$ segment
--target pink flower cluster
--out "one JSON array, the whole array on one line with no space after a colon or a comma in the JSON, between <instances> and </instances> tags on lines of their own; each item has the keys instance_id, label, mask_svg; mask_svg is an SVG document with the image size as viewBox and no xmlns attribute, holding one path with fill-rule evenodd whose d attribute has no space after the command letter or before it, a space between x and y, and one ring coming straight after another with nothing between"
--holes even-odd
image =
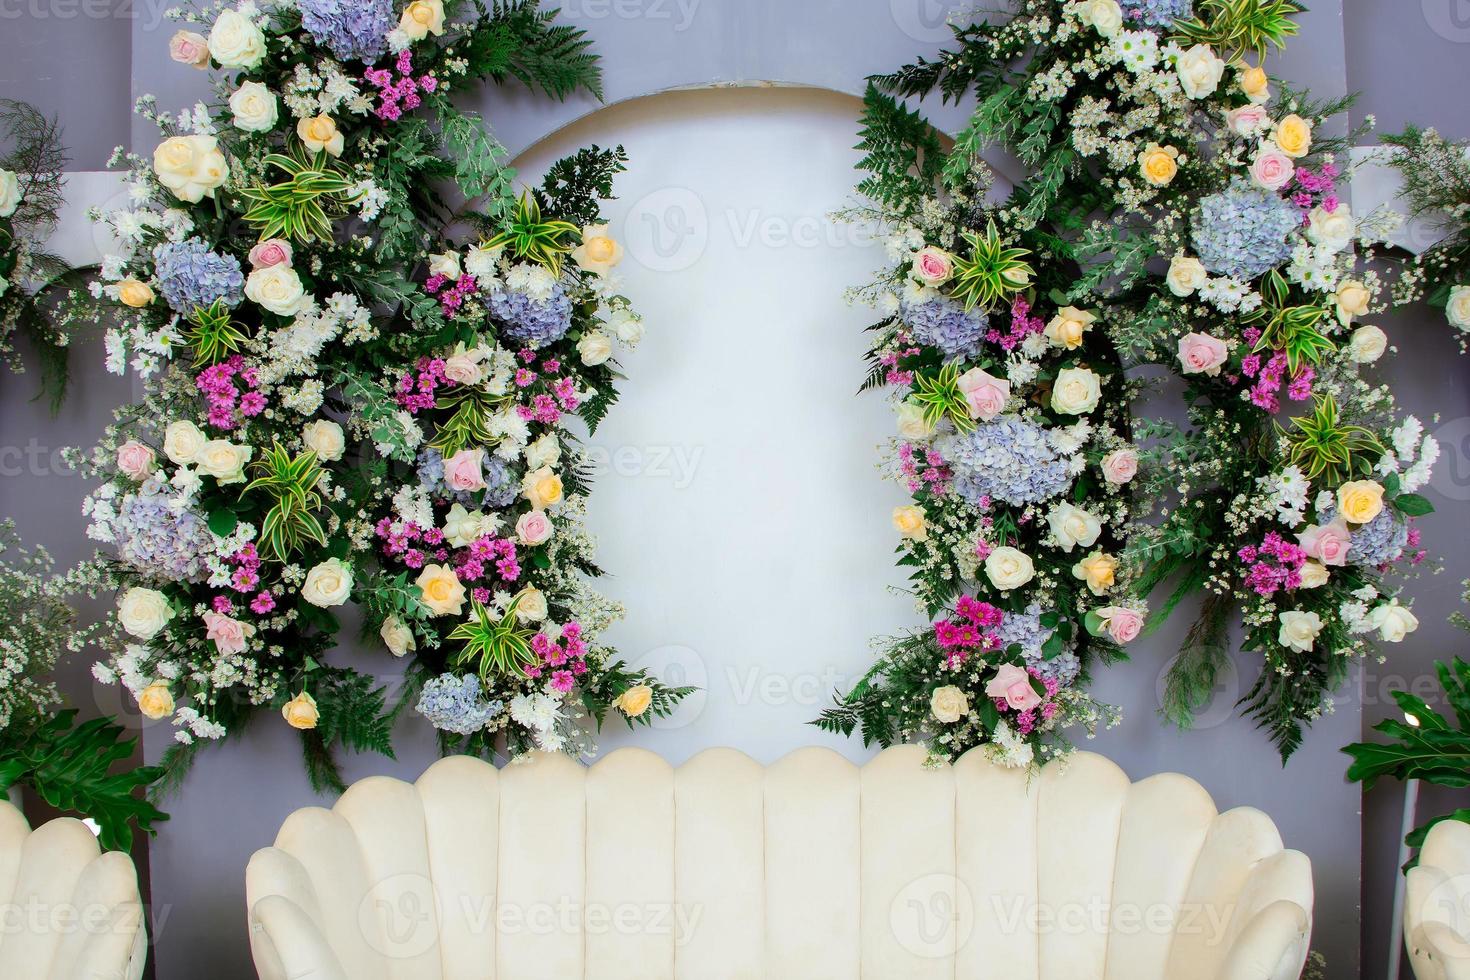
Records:
<instances>
[{"instance_id":1,"label":"pink flower cluster","mask_svg":"<svg viewBox=\"0 0 1470 980\"><path fill-rule=\"evenodd\" d=\"M384 556L397 559L410 569L419 569L430 562L451 562L460 581L472 585L472 596L477 602L486 603L491 599L491 586L496 582L513 583L519 580L522 570L518 557L517 546L513 540L489 535L483 536L458 549L448 547L443 531L437 528L424 529L413 523L395 523L391 518L382 518L374 528Z\"/></svg>"},{"instance_id":2,"label":"pink flower cluster","mask_svg":"<svg viewBox=\"0 0 1470 980\"><path fill-rule=\"evenodd\" d=\"M885 380L886 384L901 387L907 387L913 384L914 376L913 372L900 370L898 366L901 359L914 356L920 353L920 348L914 347L904 349L885 351L880 358L880 364L888 370ZM905 336L903 341L908 342L909 338Z\"/></svg>"},{"instance_id":3,"label":"pink flower cluster","mask_svg":"<svg viewBox=\"0 0 1470 980\"><path fill-rule=\"evenodd\" d=\"M254 543L248 543L225 559L234 568L228 587L239 593L251 593L260 585L260 570L262 562ZM266 615L276 608L276 600L268 591L260 590L250 602L249 609L258 615ZM212 601L213 610L222 615L233 614L234 604L228 596L218 595Z\"/></svg>"},{"instance_id":4,"label":"pink flower cluster","mask_svg":"<svg viewBox=\"0 0 1470 980\"><path fill-rule=\"evenodd\" d=\"M994 628L1002 622L1004 614L999 608L965 595L957 601L955 615L934 624L936 640L950 667L955 667L971 653L995 650L1000 644Z\"/></svg>"},{"instance_id":5,"label":"pink flower cluster","mask_svg":"<svg viewBox=\"0 0 1470 980\"><path fill-rule=\"evenodd\" d=\"M1293 401L1305 401L1311 397L1315 372L1312 366L1304 365L1287 381L1288 360L1286 353L1278 349L1263 363L1261 354L1250 354L1242 359L1241 373L1254 381L1249 395L1251 403L1268 412L1277 412L1280 407L1279 392L1285 382L1288 396ZM1259 340L1260 332L1252 328L1244 332L1247 343L1254 344Z\"/></svg>"},{"instance_id":6,"label":"pink flower cluster","mask_svg":"<svg viewBox=\"0 0 1470 980\"><path fill-rule=\"evenodd\" d=\"M1248 566L1244 579L1247 586L1263 597L1269 597L1281 590L1295 590L1302 584L1301 571L1308 557L1307 553L1301 546L1288 542L1275 531L1267 533L1259 546L1245 546L1238 550L1238 557Z\"/></svg>"},{"instance_id":7,"label":"pink flower cluster","mask_svg":"<svg viewBox=\"0 0 1470 980\"><path fill-rule=\"evenodd\" d=\"M899 451L901 471L907 479L910 492L915 493L926 488L937 496L942 496L948 491L952 474L941 455L932 448L924 449L922 460L912 444L905 442L900 447Z\"/></svg>"},{"instance_id":8,"label":"pink flower cluster","mask_svg":"<svg viewBox=\"0 0 1470 980\"><path fill-rule=\"evenodd\" d=\"M478 291L478 283L474 276L466 274L460 276L459 280L451 280L446 276L437 273L426 279L425 288L428 293L437 297L446 316L454 316L468 297Z\"/></svg>"},{"instance_id":9,"label":"pink flower cluster","mask_svg":"<svg viewBox=\"0 0 1470 980\"><path fill-rule=\"evenodd\" d=\"M540 658L540 664L527 668L525 675L534 679L543 676L547 670L551 671L550 687L563 694L570 693L575 683L575 679L588 671L586 660L588 646L581 636L581 626L574 621L564 626L559 640L553 641L543 633L537 633L531 640L532 649Z\"/></svg>"},{"instance_id":10,"label":"pink flower cluster","mask_svg":"<svg viewBox=\"0 0 1470 980\"><path fill-rule=\"evenodd\" d=\"M516 544L510 539L485 536L472 541L455 555L456 573L462 582L475 582L488 578L487 563L493 563L499 578L505 582L514 582L519 579L521 571L517 556Z\"/></svg>"},{"instance_id":11,"label":"pink flower cluster","mask_svg":"<svg viewBox=\"0 0 1470 980\"><path fill-rule=\"evenodd\" d=\"M374 113L382 120L393 121L399 120L405 110L412 111L422 104L421 91L429 93L436 91L438 84L437 79L431 72L414 78L411 53L406 50L399 54L395 65L397 77L391 69L369 69L365 74L365 79L379 90L379 104Z\"/></svg>"},{"instance_id":12,"label":"pink flower cluster","mask_svg":"<svg viewBox=\"0 0 1470 980\"><path fill-rule=\"evenodd\" d=\"M986 333L986 341L998 344L1004 351L1011 351L1021 343L1029 334L1038 334L1044 332L1046 325L1044 320L1030 316L1031 307L1024 298L1018 297L1013 301L1011 321L1008 332L1004 333L993 327Z\"/></svg>"},{"instance_id":13,"label":"pink flower cluster","mask_svg":"<svg viewBox=\"0 0 1470 980\"><path fill-rule=\"evenodd\" d=\"M385 556L400 559L407 567L415 569L421 568L430 561L441 562L448 561L450 553L445 544L443 532L436 528L424 529L413 523L395 523L392 519L384 517L375 525L375 533L382 543L380 547Z\"/></svg>"},{"instance_id":14,"label":"pink flower cluster","mask_svg":"<svg viewBox=\"0 0 1470 980\"><path fill-rule=\"evenodd\" d=\"M258 416L266 407L266 398L257 389L258 379L254 368L247 367L242 357L235 355L225 361L206 368L196 376L196 387L205 397L208 407L208 425L228 432L242 424L244 418Z\"/></svg>"},{"instance_id":15,"label":"pink flower cluster","mask_svg":"<svg viewBox=\"0 0 1470 980\"><path fill-rule=\"evenodd\" d=\"M414 370L403 375L398 382L395 399L398 405L413 414L433 408L436 403L436 390L449 383L445 373L444 359L423 357L419 360Z\"/></svg>"},{"instance_id":16,"label":"pink flower cluster","mask_svg":"<svg viewBox=\"0 0 1470 980\"><path fill-rule=\"evenodd\" d=\"M538 354L530 349L519 352L518 356L525 366L517 370L515 381L516 386L525 390L543 379L551 386L551 393L538 393L533 396L530 404L517 405L516 412L525 421L553 425L559 422L563 413L574 413L580 405L580 400L576 393L576 380L571 377L549 378L561 370L563 364L556 357L549 357L539 364L540 371L535 370Z\"/></svg>"},{"instance_id":17,"label":"pink flower cluster","mask_svg":"<svg viewBox=\"0 0 1470 980\"><path fill-rule=\"evenodd\" d=\"M1335 193L1336 189L1335 178L1340 176L1341 170L1331 163L1324 163L1316 172L1309 169L1296 169L1295 174L1295 182L1301 190L1292 195L1292 202L1304 212L1310 212L1319 202L1324 211L1331 213L1336 211L1341 202Z\"/></svg>"}]
</instances>

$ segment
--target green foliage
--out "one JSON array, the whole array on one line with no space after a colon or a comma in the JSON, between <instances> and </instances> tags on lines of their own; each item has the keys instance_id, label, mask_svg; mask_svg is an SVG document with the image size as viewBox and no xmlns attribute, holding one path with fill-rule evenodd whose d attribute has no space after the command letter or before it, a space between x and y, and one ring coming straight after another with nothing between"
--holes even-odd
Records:
<instances>
[{"instance_id":1,"label":"green foliage","mask_svg":"<svg viewBox=\"0 0 1470 980\"><path fill-rule=\"evenodd\" d=\"M113 773L114 767L132 757L138 739L123 739L124 729L109 718L99 718L75 725L77 711L65 710L45 720L36 730L6 746L5 758L0 761L0 791L20 782L31 786L50 806L91 817L99 826L99 841L106 850L130 850L134 826L151 834L155 824L169 818L138 793L160 777L163 771L151 766Z\"/></svg>"},{"instance_id":2,"label":"green foliage","mask_svg":"<svg viewBox=\"0 0 1470 980\"><path fill-rule=\"evenodd\" d=\"M1229 666L1230 650L1229 625L1230 601L1226 598L1215 594L1208 594L1196 623L1191 625L1178 656L1171 665L1166 676L1160 713L1170 723L1182 729L1191 729L1197 712L1208 705L1215 695L1214 690L1221 671ZM1185 583L1192 590L1198 587L1198 580L1190 579ZM1151 618L1151 626L1159 622Z\"/></svg>"},{"instance_id":3,"label":"green foliage","mask_svg":"<svg viewBox=\"0 0 1470 980\"><path fill-rule=\"evenodd\" d=\"M193 360L198 365L207 366L215 364L239 352L249 336L243 326L235 322L230 308L222 298L207 307L196 307L186 320L188 324L184 329L184 337L191 347Z\"/></svg>"},{"instance_id":4,"label":"green foliage","mask_svg":"<svg viewBox=\"0 0 1470 980\"><path fill-rule=\"evenodd\" d=\"M691 686L671 687L664 685L643 671L635 671L621 661L613 661L595 676L585 674L581 688L583 705L599 728L620 697L632 687L643 685L650 689L651 699L647 710L635 718L618 712L630 730L636 725L650 725L657 720L668 718L677 709L680 702L698 689Z\"/></svg>"},{"instance_id":5,"label":"green foliage","mask_svg":"<svg viewBox=\"0 0 1470 980\"><path fill-rule=\"evenodd\" d=\"M354 752L375 752L394 759L390 718L386 705L386 687L376 687L371 676L348 669L319 666L309 673L311 687L318 706L319 714L316 731L327 746L339 745Z\"/></svg>"},{"instance_id":6,"label":"green foliage","mask_svg":"<svg viewBox=\"0 0 1470 980\"><path fill-rule=\"evenodd\" d=\"M584 90L601 100L602 82L597 56L590 51L592 41L581 28L555 24L559 10L542 11L539 0L494 0L487 6L481 5L487 16L456 52L468 61L470 76L487 77L499 83L511 77L558 100L564 100L579 90Z\"/></svg>"},{"instance_id":7,"label":"green foliage","mask_svg":"<svg viewBox=\"0 0 1470 980\"><path fill-rule=\"evenodd\" d=\"M1283 49L1287 41L1299 33L1300 27L1292 18L1308 9L1298 0L1196 0L1194 17L1177 22L1174 26L1176 37L1186 44L1208 44L1222 54L1237 56L1252 52L1258 59L1264 58L1270 48Z\"/></svg>"},{"instance_id":8,"label":"green foliage","mask_svg":"<svg viewBox=\"0 0 1470 980\"><path fill-rule=\"evenodd\" d=\"M563 220L547 220L543 218L541 205L537 198L528 191L523 191L504 230L483 243L485 248L506 248L516 257L541 264L556 276L560 275L563 257L575 247L574 241L580 234L579 227Z\"/></svg>"},{"instance_id":9,"label":"green foliage","mask_svg":"<svg viewBox=\"0 0 1470 980\"><path fill-rule=\"evenodd\" d=\"M1382 446L1377 437L1364 427L1347 423L1342 419L1335 397L1329 393L1315 397L1313 411L1308 415L1294 419L1291 430L1281 432L1288 460L1300 468L1310 481L1331 486L1349 479L1359 464L1366 465L1365 456L1382 454Z\"/></svg>"},{"instance_id":10,"label":"green foliage","mask_svg":"<svg viewBox=\"0 0 1470 980\"><path fill-rule=\"evenodd\" d=\"M337 213L354 199L353 182L330 166L328 156L323 150L311 157L299 149L295 155L269 154L262 162L285 173L288 178L275 184L246 188L240 193L255 204L244 214L244 220L258 230L260 239L283 238L303 244L333 240L333 222L327 209Z\"/></svg>"},{"instance_id":11,"label":"green foliage","mask_svg":"<svg viewBox=\"0 0 1470 980\"><path fill-rule=\"evenodd\" d=\"M909 209L931 192L943 169L944 155L937 131L918 113L907 109L897 100L870 84L865 95L860 141L856 148L865 154L857 166L870 175L858 184L858 192L881 204L900 211Z\"/></svg>"},{"instance_id":12,"label":"green foliage","mask_svg":"<svg viewBox=\"0 0 1470 980\"><path fill-rule=\"evenodd\" d=\"M482 679L520 676L526 668L536 663L537 658L529 643L534 633L522 628L516 614L519 598L511 602L503 617L497 621L480 602L472 602L470 619L449 633L445 639L463 642L465 647L453 658L457 666L473 665Z\"/></svg>"},{"instance_id":13,"label":"green foliage","mask_svg":"<svg viewBox=\"0 0 1470 980\"><path fill-rule=\"evenodd\" d=\"M434 439L428 445L448 458L469 447L493 443L488 426L497 398L477 387L457 386L436 400L436 409L453 410L449 419L440 425Z\"/></svg>"},{"instance_id":14,"label":"green foliage","mask_svg":"<svg viewBox=\"0 0 1470 980\"><path fill-rule=\"evenodd\" d=\"M915 390L912 399L923 407L924 419L932 428L947 417L960 433L969 432L977 426L970 416L968 401L959 384L960 371L958 363L952 362L945 365L935 378L921 373L915 376Z\"/></svg>"},{"instance_id":15,"label":"green foliage","mask_svg":"<svg viewBox=\"0 0 1470 980\"><path fill-rule=\"evenodd\" d=\"M431 103L437 117L444 144L444 151L453 163L453 174L456 183L467 199L485 198L481 208L489 215L499 219L509 213L512 206L514 170L506 164L506 150L490 133L480 116L458 109L446 95L437 95Z\"/></svg>"},{"instance_id":16,"label":"green foliage","mask_svg":"<svg viewBox=\"0 0 1470 980\"><path fill-rule=\"evenodd\" d=\"M1027 249L1008 247L1002 240L995 224L992 220L983 236L975 231L962 231L961 238L972 247L969 256L957 256L950 294L969 311L978 306L988 311L1029 287L1036 271L1024 258L1032 253Z\"/></svg>"},{"instance_id":17,"label":"green foliage","mask_svg":"<svg viewBox=\"0 0 1470 980\"><path fill-rule=\"evenodd\" d=\"M1327 309L1320 305L1288 306L1289 286L1281 271L1272 269L1261 285L1265 304L1242 319L1243 323L1257 327L1262 332L1254 351L1281 350L1286 354L1289 372L1296 375L1304 363L1318 364L1325 353L1336 350L1336 344L1321 332L1319 325L1327 314Z\"/></svg>"},{"instance_id":18,"label":"green foliage","mask_svg":"<svg viewBox=\"0 0 1470 980\"><path fill-rule=\"evenodd\" d=\"M593 145L555 162L549 169L538 194L547 210L578 226L591 224L601 216L601 202L614 199L613 184L616 176L626 171L628 155L621 145L609 150Z\"/></svg>"},{"instance_id":19,"label":"green foliage","mask_svg":"<svg viewBox=\"0 0 1470 980\"><path fill-rule=\"evenodd\" d=\"M263 491L273 502L261 525L259 547L263 556L285 561L312 542L324 547L328 544L325 530L316 513L324 504L317 488L323 472L316 453L307 449L293 457L284 447L275 442L251 468L261 474L247 485L244 492Z\"/></svg>"}]
</instances>

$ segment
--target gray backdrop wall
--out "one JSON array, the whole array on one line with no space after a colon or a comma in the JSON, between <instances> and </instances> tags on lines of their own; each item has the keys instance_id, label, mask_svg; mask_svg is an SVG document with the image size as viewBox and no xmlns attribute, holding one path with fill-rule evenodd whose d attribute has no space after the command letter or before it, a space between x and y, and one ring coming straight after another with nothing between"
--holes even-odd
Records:
<instances>
[{"instance_id":1,"label":"gray backdrop wall","mask_svg":"<svg viewBox=\"0 0 1470 980\"><path fill-rule=\"evenodd\" d=\"M1162 728L1155 718L1157 680L1185 624L1137 649L1133 662L1103 675L1098 693L1125 708L1127 721L1096 744L1137 777L1163 768L1187 772L1205 784L1222 807L1249 803L1272 813L1288 842L1312 855L1318 888L1317 946L1328 956L1331 977L1383 976L1401 789L1385 785L1364 796L1343 781L1338 748L1393 711L1389 690L1426 687L1433 659L1463 650L1463 638L1444 623L1470 570L1466 524L1470 487L1470 361L1457 354L1443 321L1420 309L1381 319L1400 351L1385 371L1407 406L1438 432L1446 451L1431 493L1439 512L1424 522L1426 540L1445 558L1446 570L1417 588L1422 629L1384 664L1371 664L1284 772L1252 726L1230 717L1229 703L1250 681L1253 665L1244 657L1204 726L1188 734ZM857 94L863 76L937 49L951 2L908 0L569 0L566 16L590 29L605 60L609 104L681 87L770 82ZM168 980L196 976L202 963L223 978L252 976L245 950L242 868L251 850L268 843L287 812L314 799L298 773L295 743L280 729L261 727L240 741L212 752L170 809L174 816L147 853L158 936L157 975ZM152 91L166 107L183 107L200 94L192 77L167 62L164 0L0 0L0 96L25 98L62 117L78 169L98 169L118 142L146 153L154 141L147 129L127 122L132 96ZM1464 93L1470 77L1470 0L1318 0L1303 21L1303 36L1276 71L1321 93L1366 92L1358 114L1373 113L1388 130L1410 121L1433 123L1452 136L1470 136ZM28 379L0 378L0 512L17 518L26 537L70 561L88 552L77 507L86 488L54 459L56 447L89 442L129 391L128 383L102 373L95 343L76 350L77 386L58 419L30 401ZM553 108L526 93L498 92L478 100L514 154L600 108L588 99ZM374 759L352 759L350 776L386 771L412 777L433 757L424 739L408 740L396 766ZM66 685L77 700L98 710L125 710L111 690L95 690L80 663L69 670ZM714 93L709 109L739 126L743 114L792 111L800 104L783 97L721 108ZM658 737L647 742L677 761L694 746ZM148 730L145 751L152 760L167 746L168 731ZM815 731L792 731L789 746L824 742ZM727 727L719 739L740 747L750 734ZM959 112L933 110L938 123L952 126ZM603 129L590 118L566 138ZM1425 800L1426 811L1456 804L1438 796ZM1152 410L1173 412L1166 396Z\"/></svg>"}]
</instances>

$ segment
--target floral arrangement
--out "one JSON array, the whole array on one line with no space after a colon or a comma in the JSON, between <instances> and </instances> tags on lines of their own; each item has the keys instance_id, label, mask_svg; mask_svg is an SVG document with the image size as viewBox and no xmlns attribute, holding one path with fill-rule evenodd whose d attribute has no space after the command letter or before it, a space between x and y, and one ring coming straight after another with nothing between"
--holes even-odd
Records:
<instances>
[{"instance_id":1,"label":"floral arrangement","mask_svg":"<svg viewBox=\"0 0 1470 980\"><path fill-rule=\"evenodd\" d=\"M477 219L485 236L466 248L450 248L431 257L424 289L439 301L454 338L433 340L404 368L389 368L378 388L385 398L365 412L366 419L405 413L410 437L384 449L397 462L381 480L372 532L382 574L364 593L370 623L394 655L415 657L409 677L414 708L438 730L444 746L473 752L592 751L588 718L600 725L612 708L630 725L667 715L689 689L672 689L624 665L597 638L623 611L588 585L588 576L600 574L584 516L588 464L568 423L579 419L593 432L616 396L615 346L635 346L645 327L619 289L615 271L623 252L598 217L598 198L610 196L613 176L625 167L623 151L592 148L555 165L543 189L525 192L508 220Z\"/></svg>"},{"instance_id":2,"label":"floral arrangement","mask_svg":"<svg viewBox=\"0 0 1470 980\"><path fill-rule=\"evenodd\" d=\"M1403 197L1413 218L1423 218L1444 235L1434 246L1414 258L1394 286L1394 299L1402 305L1422 300L1444 309L1449 324L1456 330L1462 351L1466 350L1470 331L1470 145L1451 143L1435 130L1410 127L1402 133L1384 137L1384 142L1392 148L1387 161L1399 171L1403 184Z\"/></svg>"},{"instance_id":3,"label":"floral arrangement","mask_svg":"<svg viewBox=\"0 0 1470 980\"><path fill-rule=\"evenodd\" d=\"M123 740L123 729L108 718L76 723L76 709L62 709L62 699L50 676L64 654L81 652L96 631L79 627L69 599L80 592L84 579L77 574L57 575L46 551L19 551L13 523L0 524L0 692L0 789L27 785L53 807L79 812L96 820L102 845L109 849L130 850L134 825L146 831L166 816L134 794L159 776L159 770L147 767L112 773L113 763L132 755L137 740Z\"/></svg>"},{"instance_id":4,"label":"floral arrangement","mask_svg":"<svg viewBox=\"0 0 1470 980\"><path fill-rule=\"evenodd\" d=\"M513 203L503 151L478 119L455 107L451 95L477 81L516 78L558 99L579 88L598 92L599 74L582 32L558 24L532 0L505 3L314 0L259 5L248 1L215 13L183 12L191 27L173 35L169 53L181 66L215 71L216 101L171 115L142 98L138 111L158 125L162 139L151 156L118 156L130 171L129 203L96 219L109 225L124 250L105 258L92 293L119 321L107 334L108 368L144 382L143 398L122 410L87 463L106 481L86 500L89 534L113 553L93 569L97 586L119 590L115 653L95 670L100 681L124 684L149 718L171 719L179 744L168 759L164 790L178 780L197 747L236 732L253 713L272 709L301 734L309 773L318 788L340 788L333 749L390 752L395 709L369 675L325 660L341 629L336 615L366 580L371 489L357 465L363 450L350 421L378 367L414 352L423 339L455 329L413 277L424 256L421 244L453 211L435 188L448 181L492 216L509 216ZM402 443L418 430L410 413L401 410L372 423L372 443Z\"/></svg>"},{"instance_id":5,"label":"floral arrangement","mask_svg":"<svg viewBox=\"0 0 1470 980\"><path fill-rule=\"evenodd\" d=\"M1396 643L1418 624L1390 577L1424 559L1412 521L1431 508L1420 494L1439 450L1415 418L1397 418L1391 392L1359 376L1391 346L1384 332L1363 319L1382 307L1383 285L1367 265L1387 228L1374 217L1354 216L1336 192L1351 135L1328 136L1328 124L1349 102L1322 103L1278 85L1258 64L1269 48L1282 48L1296 32L1294 0L1025 0L1011 17L955 26L957 49L876 79L869 110L890 96L976 96L977 107L947 156L914 116L891 104L868 139L879 169L864 187L870 195L897 196L931 176L961 184L981 166L980 152L993 143L1011 148L1032 171L1001 210L1020 236L1033 235L1058 259L1079 263L1074 279L1057 284L1056 306L1083 311L1129 364L1166 364L1184 381L1190 426L1141 422L1136 524L1118 558L1140 600L1168 586L1144 630L1152 630L1187 597L1203 595L1203 612L1168 675L1164 714L1184 726L1210 694L1228 654L1230 615L1238 608L1246 620L1245 648L1261 653L1265 666L1243 703L1288 757L1372 636Z\"/></svg>"}]
</instances>

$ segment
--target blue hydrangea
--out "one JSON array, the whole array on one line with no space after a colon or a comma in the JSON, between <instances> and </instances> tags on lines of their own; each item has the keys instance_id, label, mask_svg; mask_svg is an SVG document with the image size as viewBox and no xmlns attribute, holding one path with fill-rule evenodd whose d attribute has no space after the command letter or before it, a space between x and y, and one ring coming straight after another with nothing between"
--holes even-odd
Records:
<instances>
[{"instance_id":1,"label":"blue hydrangea","mask_svg":"<svg viewBox=\"0 0 1470 980\"><path fill-rule=\"evenodd\" d=\"M1368 523L1351 529L1351 541L1347 557L1350 564L1366 567L1375 567L1399 560L1408 544L1409 529L1407 523L1386 507L1378 516ZM1336 508L1328 508L1319 514L1319 523L1325 525L1336 519Z\"/></svg>"},{"instance_id":2,"label":"blue hydrangea","mask_svg":"<svg viewBox=\"0 0 1470 980\"><path fill-rule=\"evenodd\" d=\"M531 349L538 349L560 340L570 328L572 317L572 304L564 288L559 283L553 287L551 296L546 301L540 301L520 292L501 290L492 293L489 304L492 315L505 326L505 336Z\"/></svg>"},{"instance_id":3,"label":"blue hydrangea","mask_svg":"<svg viewBox=\"0 0 1470 980\"><path fill-rule=\"evenodd\" d=\"M1293 251L1292 234L1301 227L1301 214L1295 206L1270 191L1237 182L1228 190L1204 199L1192 220L1193 241L1199 258L1209 272L1247 282L1290 259Z\"/></svg>"},{"instance_id":4,"label":"blue hydrangea","mask_svg":"<svg viewBox=\"0 0 1470 980\"><path fill-rule=\"evenodd\" d=\"M236 306L243 297L244 276L238 259L210 251L204 242L195 237L179 242L161 244L154 252L156 277L160 291L171 308L181 314L187 315L199 307L207 307L222 298L229 306Z\"/></svg>"},{"instance_id":5,"label":"blue hydrangea","mask_svg":"<svg viewBox=\"0 0 1470 980\"><path fill-rule=\"evenodd\" d=\"M437 729L461 735L470 735L483 729L502 712L504 706L501 700L488 701L484 698L479 678L471 673L463 676L444 674L427 681L415 709Z\"/></svg>"},{"instance_id":6,"label":"blue hydrangea","mask_svg":"<svg viewBox=\"0 0 1470 980\"><path fill-rule=\"evenodd\" d=\"M482 500L477 502L475 491L452 491L444 481L445 466L443 456L437 449L428 448L419 455L417 463L417 473L421 486L436 496L446 497L469 507L482 506L497 510L514 502L519 493L514 475L505 461L488 453L482 461L482 474L486 484Z\"/></svg>"},{"instance_id":7,"label":"blue hydrangea","mask_svg":"<svg viewBox=\"0 0 1470 980\"><path fill-rule=\"evenodd\" d=\"M378 59L387 48L386 36L396 25L391 0L298 0L303 26L318 42L327 46L339 60L357 59L370 64Z\"/></svg>"},{"instance_id":8,"label":"blue hydrangea","mask_svg":"<svg viewBox=\"0 0 1470 980\"><path fill-rule=\"evenodd\" d=\"M941 440L937 448L954 472L953 487L962 498L977 508L983 496L1016 506L1041 502L1062 493L1071 483L1068 460L1058 454L1050 444L1043 428L1015 416L1002 416L989 422L981 422L968 434L955 433Z\"/></svg>"},{"instance_id":9,"label":"blue hydrangea","mask_svg":"<svg viewBox=\"0 0 1470 980\"><path fill-rule=\"evenodd\" d=\"M200 516L189 510L177 511L170 505L172 499L154 477L145 482L136 493L127 494L121 501L112 527L121 560L146 575L176 582L197 581L207 574L206 557L213 553L214 539L205 522Z\"/></svg>"},{"instance_id":10,"label":"blue hydrangea","mask_svg":"<svg viewBox=\"0 0 1470 980\"><path fill-rule=\"evenodd\" d=\"M918 342L924 345L940 349L951 359L973 356L978 353L989 326L989 317L979 309L966 312L961 304L942 296L919 303L911 303L904 299L900 304L900 316Z\"/></svg>"},{"instance_id":11,"label":"blue hydrangea","mask_svg":"<svg viewBox=\"0 0 1470 980\"><path fill-rule=\"evenodd\" d=\"M1073 684L1080 671L1080 662L1069 643L1054 659L1046 660L1043 653L1043 647L1055 630L1045 627L1040 623L1040 606L1032 605L1023 613L1005 613L1000 624L995 630L1004 651L1014 644L1020 647L1028 668L1035 670L1044 678L1054 679L1061 688Z\"/></svg>"},{"instance_id":12,"label":"blue hydrangea","mask_svg":"<svg viewBox=\"0 0 1470 980\"><path fill-rule=\"evenodd\" d=\"M1192 0L1120 0L1120 4L1126 17L1136 23L1153 27L1171 27L1176 21L1190 18L1193 14Z\"/></svg>"}]
</instances>

